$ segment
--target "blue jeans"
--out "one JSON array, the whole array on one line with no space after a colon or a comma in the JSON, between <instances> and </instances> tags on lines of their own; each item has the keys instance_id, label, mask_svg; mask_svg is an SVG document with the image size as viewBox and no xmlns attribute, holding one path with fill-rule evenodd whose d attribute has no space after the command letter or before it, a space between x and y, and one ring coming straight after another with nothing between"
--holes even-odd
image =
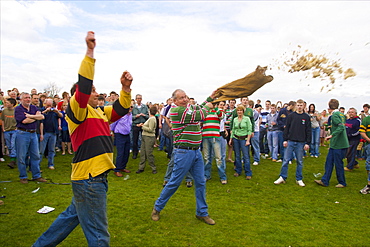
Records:
<instances>
[{"instance_id":1,"label":"blue jeans","mask_svg":"<svg viewBox=\"0 0 370 247\"><path fill-rule=\"evenodd\" d=\"M310 151L311 155L315 156L319 156L319 152L320 136L320 127L316 127L318 128L312 128L312 137L310 147Z\"/></svg>"},{"instance_id":2,"label":"blue jeans","mask_svg":"<svg viewBox=\"0 0 370 247\"><path fill-rule=\"evenodd\" d=\"M341 149L334 149L330 148L326 158L325 167L325 172L321 180L327 186L329 185L329 181L330 181L334 166L335 166L336 173L337 179L339 184L346 186L346 184L344 172L343 160L346 154L347 150L347 148Z\"/></svg>"},{"instance_id":3,"label":"blue jeans","mask_svg":"<svg viewBox=\"0 0 370 247\"><path fill-rule=\"evenodd\" d=\"M160 137L160 141L159 150L164 150L164 145L165 147L166 145L167 149L170 143L168 142L170 142L169 138L168 138L165 136L163 131L161 131Z\"/></svg>"},{"instance_id":4,"label":"blue jeans","mask_svg":"<svg viewBox=\"0 0 370 247\"><path fill-rule=\"evenodd\" d=\"M288 145L285 151L284 158L281 169L280 176L285 180L287 179L288 173L288 167L289 163L293 158L293 153L295 154L297 163L296 174L296 180L302 180L303 178L302 174L303 164L303 155L304 147L305 143L303 142L288 141Z\"/></svg>"},{"instance_id":5,"label":"blue jeans","mask_svg":"<svg viewBox=\"0 0 370 247\"><path fill-rule=\"evenodd\" d=\"M61 213L48 229L41 235L33 245L34 247L49 246L56 246L66 238L74 229L80 223L89 246L109 246L110 236L108 231L107 208L107 201L106 194L108 189L107 176L107 171L101 175L84 180L72 181L72 188L74 196L70 205L65 211Z\"/></svg>"},{"instance_id":6,"label":"blue jeans","mask_svg":"<svg viewBox=\"0 0 370 247\"><path fill-rule=\"evenodd\" d=\"M191 171L190 172L194 179L195 188L196 204L196 215L201 216L208 216L208 206L206 202L206 183L204 177L204 164L202 154L200 150L196 150L176 149L176 147L173 151L174 161L174 166L172 174L170 180L163 189L159 197L156 201L154 206L157 211L161 211L165 206L168 201L171 197L177 190L187 172Z\"/></svg>"},{"instance_id":7,"label":"blue jeans","mask_svg":"<svg viewBox=\"0 0 370 247\"><path fill-rule=\"evenodd\" d=\"M14 158L16 157L16 149L15 145L16 137L16 130L11 130L13 131L6 131L4 132L4 136L5 142L9 152L9 157Z\"/></svg>"},{"instance_id":8,"label":"blue jeans","mask_svg":"<svg viewBox=\"0 0 370 247\"><path fill-rule=\"evenodd\" d=\"M235 169L236 173L241 174L242 170L241 153L242 152L244 164L245 175L248 176L252 176L252 171L250 168L250 167L249 146L245 146L246 141L245 140L241 140L234 138L233 139L233 145L235 156Z\"/></svg>"},{"instance_id":9,"label":"blue jeans","mask_svg":"<svg viewBox=\"0 0 370 247\"><path fill-rule=\"evenodd\" d=\"M272 159L278 160L278 139L279 141L278 132L276 131L269 131L267 132L267 136L268 144L269 148Z\"/></svg>"},{"instance_id":10,"label":"blue jeans","mask_svg":"<svg viewBox=\"0 0 370 247\"><path fill-rule=\"evenodd\" d=\"M28 179L27 173L26 164L27 157L29 156L30 160L29 159L30 165L30 169L32 173L32 179L36 179L41 177L39 162L40 162L39 147L38 141L37 134L19 130L17 130L16 137L16 142L17 164L18 168L20 175L19 174L20 179Z\"/></svg>"},{"instance_id":11,"label":"blue jeans","mask_svg":"<svg viewBox=\"0 0 370 247\"><path fill-rule=\"evenodd\" d=\"M365 166L367 171L370 171L370 148L370 144L366 145L363 149L364 149L364 153L366 158ZM370 183L370 172L368 174L368 180Z\"/></svg>"},{"instance_id":12,"label":"blue jeans","mask_svg":"<svg viewBox=\"0 0 370 247\"><path fill-rule=\"evenodd\" d=\"M205 178L210 180L211 176L211 171L213 158L215 158L217 167L218 167L218 172L220 179L221 180L225 180L227 179L225 171L226 166L225 161L226 160L222 160L221 147L221 139L222 137L218 138L203 138L202 142L203 144L203 154L205 161L205 168L204 166L205 174Z\"/></svg>"},{"instance_id":13,"label":"blue jeans","mask_svg":"<svg viewBox=\"0 0 370 247\"><path fill-rule=\"evenodd\" d=\"M284 156L286 148L283 145L284 140L283 135L283 131L279 130L277 131L278 135L278 139L279 153L282 161L283 159L284 161Z\"/></svg>"},{"instance_id":14,"label":"blue jeans","mask_svg":"<svg viewBox=\"0 0 370 247\"><path fill-rule=\"evenodd\" d=\"M130 135L125 135L117 133L115 133L114 136L115 141L116 145L117 152L116 161L116 165L115 163L116 168L114 170L115 172L119 172L124 169L126 169L126 166L129 158L130 150Z\"/></svg>"},{"instance_id":15,"label":"blue jeans","mask_svg":"<svg viewBox=\"0 0 370 247\"><path fill-rule=\"evenodd\" d=\"M268 148L267 137L267 129L264 127L260 126L259 133L260 133L259 138L260 150L262 154L268 154L269 150Z\"/></svg>"},{"instance_id":16,"label":"blue jeans","mask_svg":"<svg viewBox=\"0 0 370 247\"><path fill-rule=\"evenodd\" d=\"M48 156L47 154L48 160L48 167L53 166L54 166L55 148L57 137L58 136L54 133L49 132L45 132L43 141L40 142L40 166L46 147L48 148Z\"/></svg>"},{"instance_id":17,"label":"blue jeans","mask_svg":"<svg viewBox=\"0 0 370 247\"><path fill-rule=\"evenodd\" d=\"M350 169L354 169L354 166L358 164L358 162L356 160L356 155L357 147L360 141L360 139L356 140L349 140L349 145L350 145L347 151L346 157L347 159L347 168Z\"/></svg>"},{"instance_id":18,"label":"blue jeans","mask_svg":"<svg viewBox=\"0 0 370 247\"><path fill-rule=\"evenodd\" d=\"M259 131L255 132L254 131L254 136L252 137L250 141L251 141L251 144L254 151L253 158L254 158L254 162L258 162L259 164L260 160L260 154L259 137L259 133L260 135Z\"/></svg>"},{"instance_id":19,"label":"blue jeans","mask_svg":"<svg viewBox=\"0 0 370 247\"><path fill-rule=\"evenodd\" d=\"M170 179L173 171L174 163L174 156L172 153L170 161L167 166L166 175L165 173L164 181L167 181L167 183ZM186 182L191 182L193 179L190 173L191 172L187 172L185 179Z\"/></svg>"}]
</instances>

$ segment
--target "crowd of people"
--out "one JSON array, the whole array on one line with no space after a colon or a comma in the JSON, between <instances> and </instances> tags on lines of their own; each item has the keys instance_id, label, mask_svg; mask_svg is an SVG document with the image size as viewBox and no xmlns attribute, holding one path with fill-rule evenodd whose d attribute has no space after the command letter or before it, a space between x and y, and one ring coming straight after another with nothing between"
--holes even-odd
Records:
<instances>
[{"instance_id":1,"label":"crowd of people","mask_svg":"<svg viewBox=\"0 0 370 247\"><path fill-rule=\"evenodd\" d=\"M313 103L308 105L303 100L291 101L285 104L278 102L274 104L267 100L261 106L261 100L254 101L244 97L238 103L234 100L213 103L212 108L201 121L202 140L200 144L204 160L205 180L211 179L211 166L215 159L221 184L227 184L226 170L226 161L234 164L236 178L244 172L247 180L252 178L251 165L259 165L261 158L282 163L282 172L275 184L285 183L287 168L294 158L297 162L297 184L304 186L302 176L303 156L310 156L316 158L320 157L319 146L325 146L333 131L331 117L337 110L341 115L345 132L345 139L349 142L343 144L343 156L347 161L344 172L359 168L357 160L365 160L368 156L367 146L370 127L365 119L369 116L369 104L364 104L360 113L352 107L346 112L344 107L339 107L338 101L338 109L325 109L319 112ZM0 161L5 162L3 151L9 156L8 167L20 169L20 183L28 183L26 166L32 171L32 179L40 182L44 181L39 171L42 158L47 157L49 169L55 169L54 158L56 150L63 155L73 154L66 113L70 98L69 92L63 92L61 99L58 95L50 96L45 93L37 93L37 89L32 89L30 93L20 93L16 87L5 94L1 92L2 148L0 155ZM142 103L142 95L138 94L131 101L129 112L117 121L109 125L117 151L114 173L118 178L131 171L126 168L131 154L134 160L140 155L140 163L136 173L143 173L147 161L153 174L157 173L153 154L154 148L167 153L169 170L164 179L164 186L169 180L173 164L171 160L173 149L172 125L170 109L176 106L171 97L164 103ZM113 104L118 98L118 94L113 91L108 95L101 93L98 97L98 107L102 109ZM186 177L187 186L191 188L193 178L189 173ZM283 142L296 141L300 143L296 148ZM198 106L194 98L189 98L189 106ZM32 122L34 126L21 125L25 119ZM330 141L330 147L339 143L336 139ZM345 187L344 174L339 183ZM24 115L24 108L29 109L28 115ZM284 163L284 155L288 155L287 162ZM17 147L17 141L22 144ZM370 166L367 162L367 172ZM291 119L287 123L289 115Z\"/></svg>"},{"instance_id":2,"label":"crowd of people","mask_svg":"<svg viewBox=\"0 0 370 247\"><path fill-rule=\"evenodd\" d=\"M335 98L328 101L328 109L319 112L313 104L308 104L302 99L285 103L266 100L263 105L259 98L255 102L247 97L227 101L217 101L214 91L206 100L199 104L182 90L177 88L165 104L144 104L142 95L138 94L132 100L130 87L133 79L130 73L124 72L121 77L122 90L118 93L112 91L109 95L97 93L93 84L95 39L92 31L86 37L87 51L79 72L79 81L71 88L71 93L63 92L62 97L40 93L35 89L21 93L16 88L0 93L1 117L0 139L1 143L0 161L5 162L4 153L7 157L7 166L11 169L18 168L20 183L25 184L29 183L27 170L31 171L33 181L46 182L42 177L40 167L43 157L47 157L48 169L59 169L54 161L55 151L65 155L74 155L72 163L72 188L74 196L70 205L36 242L34 246L57 245L80 223L90 245L109 245L106 208L107 175L111 169L118 178L131 171L127 169L130 154L134 160L141 156L136 174L144 173L147 162L153 174L157 173L153 152L155 148L166 153L169 160L163 184L163 189L154 205L151 216L154 221L160 220L160 213L185 177L186 187L196 186L196 217L211 226L216 223L208 214L205 183L212 178L212 164L215 159L220 184L227 185L226 162L234 164L235 178L244 174L246 180L253 179L252 166L260 165L260 158L282 163L278 179L273 183L277 185L287 182L289 165L296 159L296 184L304 188L302 172L304 156L318 158L320 154L319 147L329 143L329 151L326 158L324 175L321 180L314 180L319 185L328 187L334 166L338 182L337 188L347 187L344 173L359 168L357 160L365 160L369 183L359 192L370 195L370 121L369 104L364 104L360 113L354 108L344 109ZM78 199L88 190L93 191L90 197L97 200L91 204ZM116 161L113 161L113 143L116 147ZM344 167L344 157L348 161Z\"/></svg>"},{"instance_id":3,"label":"crowd of people","mask_svg":"<svg viewBox=\"0 0 370 247\"><path fill-rule=\"evenodd\" d=\"M226 170L226 162L234 162L236 177L241 175L244 170L247 181L252 178L251 165L259 165L260 158L282 163L282 173L276 184L285 182L287 167L294 158L297 162L297 184L304 186L301 175L303 156L310 156L316 158L320 157L319 146L325 146L332 130L331 117L336 109L327 108L319 112L313 103L308 105L303 100L291 101L285 104L278 102L274 104L267 99L262 107L260 99L255 102L247 97L241 98L239 104L235 100L216 102L201 122L202 140L200 144L205 164L205 180L211 179L211 166L215 159L221 184L227 184ZM66 113L70 98L69 92L62 92L62 99L57 95L51 96L46 93L39 93L33 88L30 93L19 93L17 87L7 91L7 95L0 91L2 147L0 154L0 161L5 163L4 152L9 156L8 167L20 169L20 183L28 183L26 166L32 171L32 179L40 182L44 181L39 171L42 158L47 157L49 169L55 169L54 158L56 150L62 155L73 154ZM167 157L171 160L173 149L173 135L165 133L171 130L170 109L176 106L171 97L164 103L142 103L142 95L138 94L131 102L129 113L110 125L110 129L117 151L114 173L118 178L131 171L126 168L131 154L134 160L140 155L140 163L136 173L143 173L147 161L153 174L157 173L153 154L154 148L167 153ZM348 142L348 147L344 147L343 156L347 161L344 172L359 168L357 160L365 160L368 156L367 146L370 127L365 119L369 114L369 104L364 104L360 113L353 106L346 112L344 107L338 107L337 111L343 115L346 133L345 138ZM113 90L109 95L102 93L98 95L98 107L102 109L113 104L119 97ZM295 151L291 144L287 154L284 150L289 146L283 142L290 140L302 143ZM296 122L287 124L288 116L297 116L298 120L305 123L300 125ZM192 186L192 178L189 173L186 178L188 188ZM189 106L198 106L194 98L189 98ZM164 178L164 186L168 182L171 172ZM32 126L22 124L24 120L32 122ZM289 155L288 160L284 164L284 155ZM331 140L331 146L339 142ZM346 186L342 178L340 184ZM29 110L25 116L24 109ZM168 168L172 168L170 160ZM369 164L366 171L370 170Z\"/></svg>"}]
</instances>

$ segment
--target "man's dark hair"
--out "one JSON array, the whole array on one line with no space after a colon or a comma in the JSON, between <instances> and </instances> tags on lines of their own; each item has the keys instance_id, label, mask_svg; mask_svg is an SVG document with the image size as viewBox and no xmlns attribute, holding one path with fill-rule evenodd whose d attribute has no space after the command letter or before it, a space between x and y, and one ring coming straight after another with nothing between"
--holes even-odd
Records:
<instances>
[{"instance_id":1,"label":"man's dark hair","mask_svg":"<svg viewBox=\"0 0 370 247\"><path fill-rule=\"evenodd\" d=\"M12 98L9 98L6 100L14 106L16 105L16 100Z\"/></svg>"},{"instance_id":2,"label":"man's dark hair","mask_svg":"<svg viewBox=\"0 0 370 247\"><path fill-rule=\"evenodd\" d=\"M363 108L368 107L366 108L370 108L369 103L368 105L367 103L363 105Z\"/></svg>"},{"instance_id":3,"label":"man's dark hair","mask_svg":"<svg viewBox=\"0 0 370 247\"><path fill-rule=\"evenodd\" d=\"M328 104L330 109L334 110L337 109L338 109L339 105L339 101L335 99L331 99Z\"/></svg>"},{"instance_id":4,"label":"man's dark hair","mask_svg":"<svg viewBox=\"0 0 370 247\"><path fill-rule=\"evenodd\" d=\"M98 100L101 100L105 101L105 97L101 95L99 97L98 95Z\"/></svg>"}]
</instances>

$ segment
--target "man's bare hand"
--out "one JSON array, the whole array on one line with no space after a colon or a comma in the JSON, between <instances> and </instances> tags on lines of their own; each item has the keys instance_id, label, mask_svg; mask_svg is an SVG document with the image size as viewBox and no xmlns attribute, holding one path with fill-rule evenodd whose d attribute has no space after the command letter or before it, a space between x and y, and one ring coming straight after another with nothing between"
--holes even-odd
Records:
<instances>
[{"instance_id":1,"label":"man's bare hand","mask_svg":"<svg viewBox=\"0 0 370 247\"><path fill-rule=\"evenodd\" d=\"M94 49L96 45L95 35L93 31L89 31L88 33L87 31L87 35L85 39L86 40L87 48L90 49Z\"/></svg>"},{"instance_id":2,"label":"man's bare hand","mask_svg":"<svg viewBox=\"0 0 370 247\"><path fill-rule=\"evenodd\" d=\"M93 58L94 58L94 49L96 45L95 35L94 32L90 31L86 33L88 34L87 35L85 39L87 46L86 56Z\"/></svg>"},{"instance_id":3,"label":"man's bare hand","mask_svg":"<svg viewBox=\"0 0 370 247\"><path fill-rule=\"evenodd\" d=\"M217 91L219 90L214 90L216 91L213 91L210 97L213 99L215 99L215 98L217 94Z\"/></svg>"},{"instance_id":4,"label":"man's bare hand","mask_svg":"<svg viewBox=\"0 0 370 247\"><path fill-rule=\"evenodd\" d=\"M127 92L131 92L131 88L130 87L132 83L133 79L132 75L127 71L124 71L121 77L121 79L122 89Z\"/></svg>"},{"instance_id":5,"label":"man's bare hand","mask_svg":"<svg viewBox=\"0 0 370 247\"><path fill-rule=\"evenodd\" d=\"M211 109L215 108L214 107L212 103L208 102L207 101L206 106L207 106Z\"/></svg>"}]
</instances>

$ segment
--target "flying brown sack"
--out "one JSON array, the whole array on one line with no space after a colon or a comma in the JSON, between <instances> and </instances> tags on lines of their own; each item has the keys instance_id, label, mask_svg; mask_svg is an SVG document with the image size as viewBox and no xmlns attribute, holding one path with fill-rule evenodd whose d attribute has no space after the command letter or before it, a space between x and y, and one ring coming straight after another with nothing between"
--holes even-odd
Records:
<instances>
[{"instance_id":1,"label":"flying brown sack","mask_svg":"<svg viewBox=\"0 0 370 247\"><path fill-rule=\"evenodd\" d=\"M217 89L216 96L217 99L212 103L234 99L246 97L252 94L261 87L267 83L272 81L273 79L272 75L266 76L265 71L267 70L267 66L265 67L258 66L255 71L249 74L243 78L233 81Z\"/></svg>"}]
</instances>

